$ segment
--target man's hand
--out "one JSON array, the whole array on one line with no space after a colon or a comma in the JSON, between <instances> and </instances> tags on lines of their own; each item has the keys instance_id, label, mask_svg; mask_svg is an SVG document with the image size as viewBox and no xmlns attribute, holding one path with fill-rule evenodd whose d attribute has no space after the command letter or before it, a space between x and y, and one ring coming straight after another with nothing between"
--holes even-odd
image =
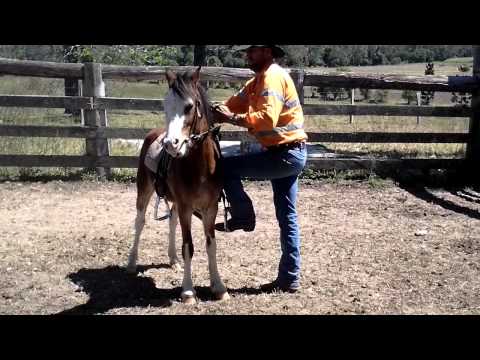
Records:
<instances>
[{"instance_id":1,"label":"man's hand","mask_svg":"<svg viewBox=\"0 0 480 360\"><path fill-rule=\"evenodd\" d=\"M234 114L229 110L227 106L218 103L214 103L210 108L212 112L214 118L214 122L217 123L234 123L233 121L235 114Z\"/></svg>"}]
</instances>

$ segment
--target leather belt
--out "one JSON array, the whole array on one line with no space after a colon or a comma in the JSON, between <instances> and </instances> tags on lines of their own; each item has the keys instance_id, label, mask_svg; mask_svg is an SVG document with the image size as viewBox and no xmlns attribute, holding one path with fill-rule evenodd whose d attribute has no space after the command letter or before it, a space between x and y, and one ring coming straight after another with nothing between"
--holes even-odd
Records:
<instances>
[{"instance_id":1,"label":"leather belt","mask_svg":"<svg viewBox=\"0 0 480 360\"><path fill-rule=\"evenodd\" d=\"M289 150L294 149L299 149L301 150L305 148L306 146L306 142L304 141L300 141L302 142L294 142L277 145L267 147L268 150L275 151L279 151L287 149Z\"/></svg>"}]
</instances>

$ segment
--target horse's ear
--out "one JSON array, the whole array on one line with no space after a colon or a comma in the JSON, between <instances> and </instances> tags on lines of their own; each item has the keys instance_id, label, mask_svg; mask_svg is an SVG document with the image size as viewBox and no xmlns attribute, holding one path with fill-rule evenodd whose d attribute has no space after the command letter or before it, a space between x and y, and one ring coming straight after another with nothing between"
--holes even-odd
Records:
<instances>
[{"instance_id":1,"label":"horse's ear","mask_svg":"<svg viewBox=\"0 0 480 360\"><path fill-rule=\"evenodd\" d=\"M166 73L166 78L170 88L171 87L172 87L176 79L176 74L170 70L167 70Z\"/></svg>"},{"instance_id":2,"label":"horse's ear","mask_svg":"<svg viewBox=\"0 0 480 360\"><path fill-rule=\"evenodd\" d=\"M193 74L192 76L192 80L195 84L198 83L198 82L200 78L200 71L202 66L199 66Z\"/></svg>"}]
</instances>

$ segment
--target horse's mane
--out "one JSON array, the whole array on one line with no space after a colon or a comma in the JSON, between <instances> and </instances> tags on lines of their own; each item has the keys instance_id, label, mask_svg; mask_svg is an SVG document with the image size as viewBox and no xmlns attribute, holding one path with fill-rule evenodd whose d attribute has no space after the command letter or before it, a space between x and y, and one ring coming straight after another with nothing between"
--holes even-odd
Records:
<instances>
[{"instance_id":1,"label":"horse's mane","mask_svg":"<svg viewBox=\"0 0 480 360\"><path fill-rule=\"evenodd\" d=\"M193 72L189 71L181 75L178 73L174 82L171 87L174 92L183 99L191 98L195 100L197 96L194 92L195 86L193 83ZM210 103L206 92L199 82L196 83L196 88L200 97L201 105L201 111L206 117L209 127L212 125L211 119L212 119L210 108Z\"/></svg>"}]
</instances>

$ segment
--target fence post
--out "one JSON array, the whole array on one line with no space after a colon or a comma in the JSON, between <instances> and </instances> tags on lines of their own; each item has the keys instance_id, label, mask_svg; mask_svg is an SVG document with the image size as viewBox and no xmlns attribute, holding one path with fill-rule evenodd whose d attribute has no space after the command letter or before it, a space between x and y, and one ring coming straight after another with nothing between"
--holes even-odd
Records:
<instances>
[{"instance_id":1,"label":"fence post","mask_svg":"<svg viewBox=\"0 0 480 360\"><path fill-rule=\"evenodd\" d=\"M353 87L351 90L351 105L355 105L355 90ZM354 115L350 115L350 124L353 124L354 120Z\"/></svg>"},{"instance_id":2,"label":"fence post","mask_svg":"<svg viewBox=\"0 0 480 360\"><path fill-rule=\"evenodd\" d=\"M421 92L416 92L417 106L421 107ZM417 125L421 124L420 123L420 116L417 115Z\"/></svg>"},{"instance_id":3,"label":"fence post","mask_svg":"<svg viewBox=\"0 0 480 360\"><path fill-rule=\"evenodd\" d=\"M304 85L305 71L302 69L296 69L291 71L291 76L293 80L299 97L299 100L302 106L304 105Z\"/></svg>"},{"instance_id":4,"label":"fence post","mask_svg":"<svg viewBox=\"0 0 480 360\"><path fill-rule=\"evenodd\" d=\"M93 98L105 96L104 84L102 78L102 71L101 64L88 62L83 66L84 72L82 90L82 95L86 97L91 97ZM103 158L109 156L108 142L106 138L99 137L99 133L97 130L95 139L86 139L86 151L87 155L92 157L97 160L101 157ZM84 125L97 128L106 127L106 115L97 110L93 109L84 111ZM111 176L111 169L108 167L96 167L96 172L98 177L104 179Z\"/></svg>"},{"instance_id":5,"label":"fence post","mask_svg":"<svg viewBox=\"0 0 480 360\"><path fill-rule=\"evenodd\" d=\"M466 155L468 174L476 173L475 169L477 168L480 163L480 92L477 88L472 94L472 99L471 103L472 111L472 116L470 120L470 125L469 129L470 137L469 143L467 144ZM480 77L480 45L473 45L473 77Z\"/></svg>"}]
</instances>

